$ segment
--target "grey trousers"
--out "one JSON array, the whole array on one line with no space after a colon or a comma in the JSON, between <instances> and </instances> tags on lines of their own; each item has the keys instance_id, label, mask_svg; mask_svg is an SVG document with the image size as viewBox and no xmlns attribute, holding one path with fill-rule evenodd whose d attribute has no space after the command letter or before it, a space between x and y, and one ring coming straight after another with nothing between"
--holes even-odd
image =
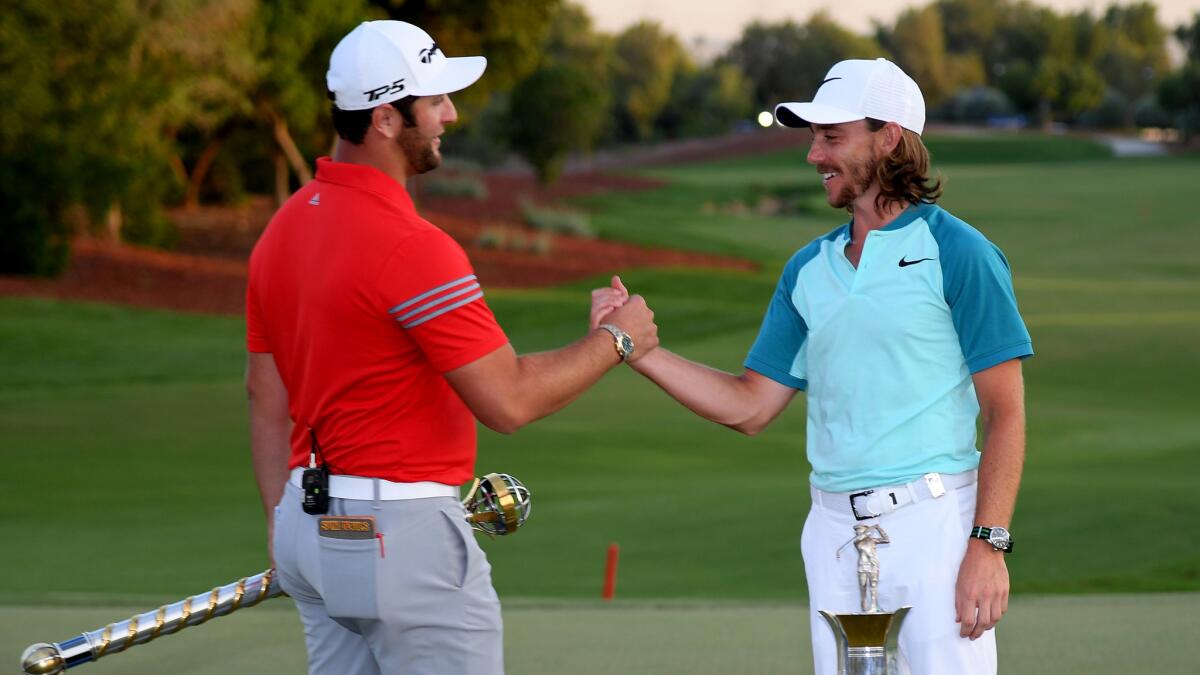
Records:
<instances>
[{"instance_id":1,"label":"grey trousers","mask_svg":"<svg viewBox=\"0 0 1200 675\"><path fill-rule=\"evenodd\" d=\"M321 535L317 517L303 513L300 490L289 484L275 512L274 556L282 588L294 599L304 626L311 675L499 675L503 673L502 625L499 600L491 582L490 565L464 518L464 508L451 497L390 501L331 499L329 516L370 516L373 520L374 532L361 538L337 538Z\"/></svg>"}]
</instances>

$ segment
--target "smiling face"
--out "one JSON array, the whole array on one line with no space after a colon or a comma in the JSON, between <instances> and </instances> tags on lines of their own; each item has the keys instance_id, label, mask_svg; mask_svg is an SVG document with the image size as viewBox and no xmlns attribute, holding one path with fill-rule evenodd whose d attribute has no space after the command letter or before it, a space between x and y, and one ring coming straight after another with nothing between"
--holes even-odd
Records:
<instances>
[{"instance_id":1,"label":"smiling face","mask_svg":"<svg viewBox=\"0 0 1200 675\"><path fill-rule=\"evenodd\" d=\"M879 161L877 157L876 134L869 129L865 120L833 125L812 124L813 140L807 159L822 176L828 202L834 208L847 208L858 199L872 191Z\"/></svg>"},{"instance_id":2,"label":"smiling face","mask_svg":"<svg viewBox=\"0 0 1200 675\"><path fill-rule=\"evenodd\" d=\"M457 113L454 105L447 95L420 97L413 103L411 111L415 124L411 126L404 126L396 138L409 169L408 176L429 172L438 167L442 160L440 152L440 137L445 129L445 125L457 121Z\"/></svg>"}]
</instances>

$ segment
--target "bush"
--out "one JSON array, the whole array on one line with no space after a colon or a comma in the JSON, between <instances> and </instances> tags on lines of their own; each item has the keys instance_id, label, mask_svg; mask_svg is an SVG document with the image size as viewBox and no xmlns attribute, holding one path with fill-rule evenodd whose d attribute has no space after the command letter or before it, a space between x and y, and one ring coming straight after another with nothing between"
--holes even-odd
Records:
<instances>
[{"instance_id":1,"label":"bush","mask_svg":"<svg viewBox=\"0 0 1200 675\"><path fill-rule=\"evenodd\" d=\"M1108 89L1099 105L1080 114L1077 121L1082 126L1091 128L1114 129L1125 126L1125 116L1130 104L1128 98L1123 94L1113 89Z\"/></svg>"},{"instance_id":2,"label":"bush","mask_svg":"<svg viewBox=\"0 0 1200 675\"><path fill-rule=\"evenodd\" d=\"M550 253L553 247L553 240L550 232L545 231L527 234L516 229L495 226L483 228L475 242L480 248L535 253L539 255L546 255Z\"/></svg>"},{"instance_id":3,"label":"bush","mask_svg":"<svg viewBox=\"0 0 1200 675\"><path fill-rule=\"evenodd\" d=\"M539 231L559 233L586 238L595 238L595 233L586 214L569 210L541 207L524 200L521 204L521 209L524 222Z\"/></svg>"},{"instance_id":4,"label":"bush","mask_svg":"<svg viewBox=\"0 0 1200 675\"><path fill-rule=\"evenodd\" d=\"M1135 106L1134 117L1134 124L1140 128L1163 128L1172 126L1172 118L1151 94L1140 99Z\"/></svg>"},{"instance_id":5,"label":"bush","mask_svg":"<svg viewBox=\"0 0 1200 675\"><path fill-rule=\"evenodd\" d=\"M444 175L429 175L422 178L421 189L424 194L429 196L453 198L467 198L477 200L485 200L488 196L488 190L485 182L480 177L468 175L442 174Z\"/></svg>"},{"instance_id":6,"label":"bush","mask_svg":"<svg viewBox=\"0 0 1200 675\"><path fill-rule=\"evenodd\" d=\"M952 122L960 122L974 124L984 124L990 119L1011 116L1017 111L1008 96L1002 90L986 87L973 87L958 92L931 112L931 118Z\"/></svg>"},{"instance_id":7,"label":"bush","mask_svg":"<svg viewBox=\"0 0 1200 675\"><path fill-rule=\"evenodd\" d=\"M13 156L0 163L0 199L6 206L0 214L0 274L25 274L54 276L62 272L68 262L70 229L65 216L65 204L56 191L46 188L53 185L54 174L46 169L45 162L34 161L34 152L27 156Z\"/></svg>"},{"instance_id":8,"label":"bush","mask_svg":"<svg viewBox=\"0 0 1200 675\"><path fill-rule=\"evenodd\" d=\"M515 151L532 165L542 183L547 184L555 181L570 150L586 151L591 149L605 121L607 92L583 70L571 65L548 65L536 71L519 83L513 91L508 120L508 139Z\"/></svg>"}]
</instances>

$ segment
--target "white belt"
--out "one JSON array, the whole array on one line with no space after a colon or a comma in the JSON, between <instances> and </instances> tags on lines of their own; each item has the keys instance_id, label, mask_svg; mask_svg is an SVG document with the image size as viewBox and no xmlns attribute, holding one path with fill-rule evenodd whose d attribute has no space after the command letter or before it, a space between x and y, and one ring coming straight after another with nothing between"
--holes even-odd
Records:
<instances>
[{"instance_id":1,"label":"white belt","mask_svg":"<svg viewBox=\"0 0 1200 675\"><path fill-rule=\"evenodd\" d=\"M335 498L358 500L376 500L387 501L420 499L438 497L449 497L458 498L458 487L430 481L403 483L374 478L338 475L331 475L329 479L329 496ZM290 484L302 490L301 475L306 468L298 467L291 470Z\"/></svg>"},{"instance_id":2,"label":"white belt","mask_svg":"<svg viewBox=\"0 0 1200 675\"><path fill-rule=\"evenodd\" d=\"M976 482L977 470L952 474L931 473L904 485L881 487L851 492L829 492L811 486L812 501L824 508L853 516L857 520L866 520L888 514L906 505L929 499L942 497L947 491L967 486Z\"/></svg>"}]
</instances>

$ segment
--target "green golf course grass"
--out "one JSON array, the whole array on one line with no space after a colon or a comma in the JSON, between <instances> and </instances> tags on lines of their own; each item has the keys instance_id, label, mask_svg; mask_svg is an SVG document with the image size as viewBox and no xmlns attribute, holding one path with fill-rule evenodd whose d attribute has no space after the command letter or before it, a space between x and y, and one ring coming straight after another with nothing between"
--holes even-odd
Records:
<instances>
[{"instance_id":1,"label":"green golf course grass","mask_svg":"<svg viewBox=\"0 0 1200 675\"><path fill-rule=\"evenodd\" d=\"M932 138L935 167L946 181L945 207L979 228L1006 252L1037 355L1025 364L1028 413L1028 459L1013 527L1017 551L1008 559L1015 599L1011 650L1021 649L1027 636L1047 655L1066 641L1091 640L1072 667L1012 669L1006 672L1171 672L1119 667L1158 644L1152 636L1197 628L1196 595L1096 595L1200 590L1200 538L1195 537L1193 498L1200 460L1200 220L1188 199L1200 183L1200 158L1115 159L1086 140L1024 136L1012 147L1002 138ZM610 375L566 410L508 437L481 430L478 472L507 471L521 478L534 493L534 513L526 529L508 539L484 541L508 615L510 660L522 673L731 672L688 640L710 630L714 650L748 664L742 672L803 672L808 666L800 528L808 503L802 395L766 432L752 439L697 419L626 368ZM262 514L250 467L242 374L244 353L242 320L36 299L2 298L0 302L0 443L4 443L0 529L0 632L19 641L56 640L266 567ZM746 256L762 264L758 274L691 269L632 270L621 275L655 310L663 346L710 365L736 371L752 341L781 266L795 249L844 221L846 214L824 207L815 170L795 151L644 171L671 182L662 189L578 200L602 236ZM552 348L583 335L593 281L550 289L488 292L488 300L519 352ZM618 614L590 602L600 594L606 546L621 545ZM759 215L729 207L770 193L795 200L791 215ZM761 616L773 628L760 655L753 619L744 631L721 632L740 621L738 610ZM231 653L263 642L260 637L234 632ZM561 669L538 651L541 645L563 644ZM674 649L680 668L630 665L668 657ZM660 603L700 603L658 615L650 611ZM252 622L286 616L263 608ZM609 668L593 661L606 656L627 665ZM1142 651L1121 650L1119 640L1136 640ZM525 622L550 633L543 643ZM715 670L682 667L707 661Z\"/></svg>"},{"instance_id":2,"label":"green golf course grass","mask_svg":"<svg viewBox=\"0 0 1200 675\"><path fill-rule=\"evenodd\" d=\"M517 599L505 603L506 672L523 675L735 675L810 675L812 671L808 613L802 605L723 603L644 603L619 601L605 607L598 602L530 603ZM1120 595L1098 596L1017 596L997 634L1002 675L1076 674L1120 675L1173 675L1194 671L1194 657L1186 646L1196 633L1197 594ZM304 672L306 659L301 624L289 600L276 598L265 604L103 659L73 671L95 675L252 675ZM60 641L156 605L0 607L0 653L15 673L18 657L27 645L44 640Z\"/></svg>"}]
</instances>

